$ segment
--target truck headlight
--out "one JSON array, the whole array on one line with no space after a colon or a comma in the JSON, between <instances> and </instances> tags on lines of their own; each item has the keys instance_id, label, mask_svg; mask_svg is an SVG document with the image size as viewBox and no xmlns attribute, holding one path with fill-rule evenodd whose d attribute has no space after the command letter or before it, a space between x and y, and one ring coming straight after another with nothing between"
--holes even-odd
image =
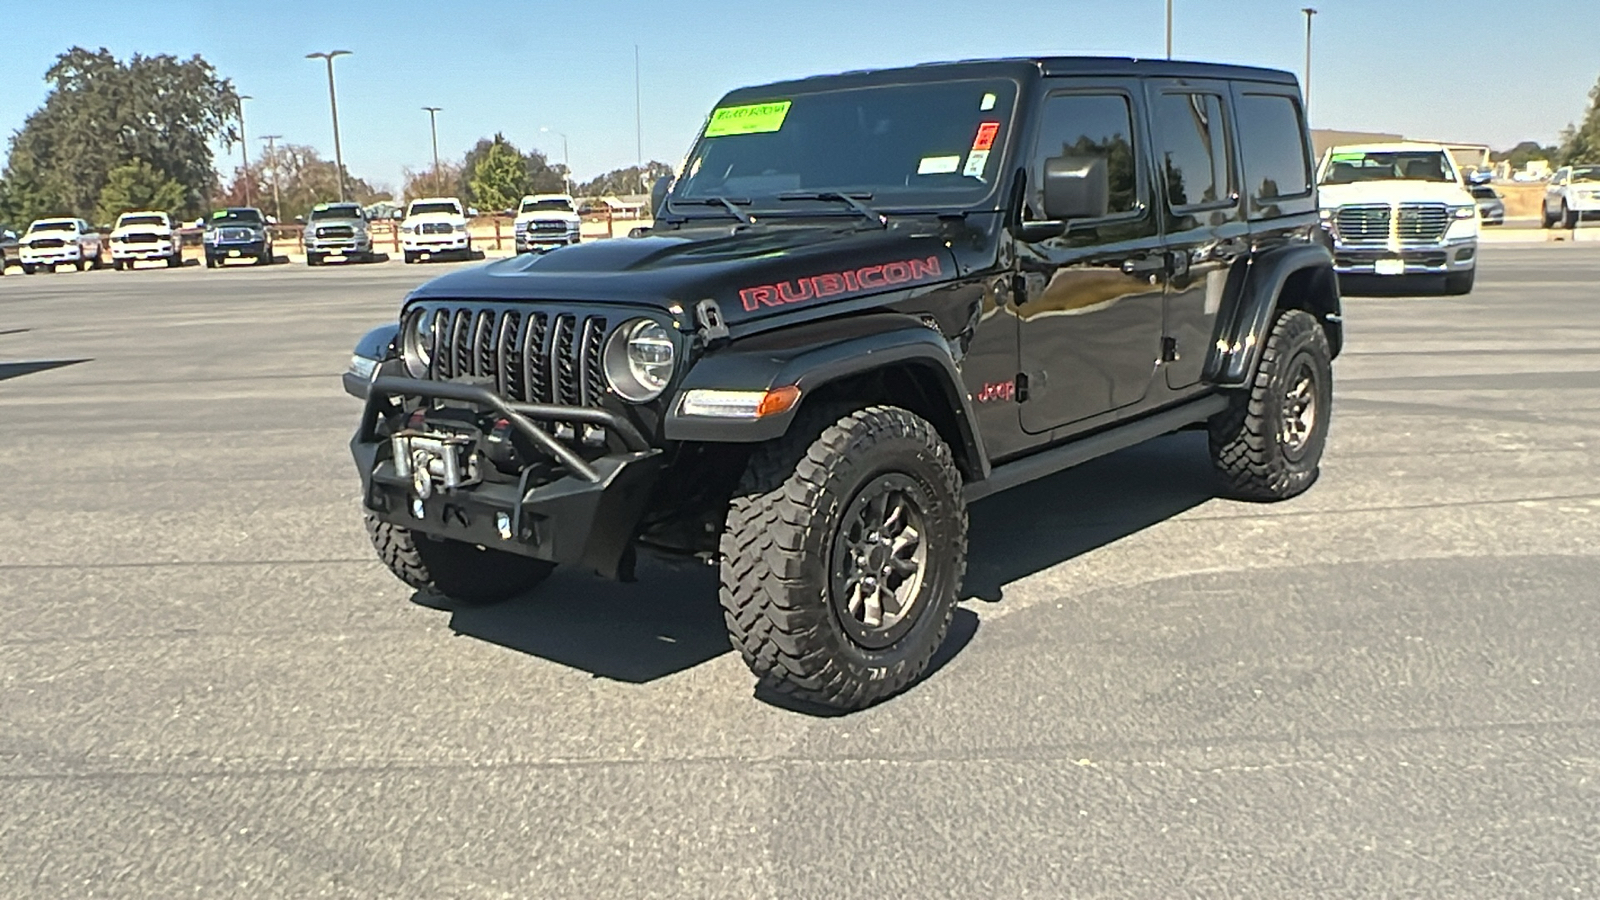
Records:
<instances>
[{"instance_id":1,"label":"truck headlight","mask_svg":"<svg viewBox=\"0 0 1600 900\"><path fill-rule=\"evenodd\" d=\"M670 381L674 371L676 347L665 327L650 319L636 319L625 323L614 332L608 340L603 353L603 369L607 382L613 391L630 402L643 403L659 397Z\"/></svg>"},{"instance_id":2,"label":"truck headlight","mask_svg":"<svg viewBox=\"0 0 1600 900\"><path fill-rule=\"evenodd\" d=\"M414 378L423 379L427 377L431 367L431 352L441 312L419 311L410 317L402 331L401 340L402 355L407 372Z\"/></svg>"},{"instance_id":3,"label":"truck headlight","mask_svg":"<svg viewBox=\"0 0 1600 900\"><path fill-rule=\"evenodd\" d=\"M1477 217L1477 208L1475 204L1471 206L1461 206L1451 207L1452 216L1457 219L1469 219Z\"/></svg>"}]
</instances>

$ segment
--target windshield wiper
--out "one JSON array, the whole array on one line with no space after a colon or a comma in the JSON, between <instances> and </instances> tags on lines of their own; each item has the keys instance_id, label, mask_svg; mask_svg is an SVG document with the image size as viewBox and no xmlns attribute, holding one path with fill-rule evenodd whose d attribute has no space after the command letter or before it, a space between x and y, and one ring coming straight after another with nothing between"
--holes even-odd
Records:
<instances>
[{"instance_id":1,"label":"windshield wiper","mask_svg":"<svg viewBox=\"0 0 1600 900\"><path fill-rule=\"evenodd\" d=\"M832 191L791 191L778 194L777 199L785 201L813 200L842 202L878 227L887 229L887 217L880 214L860 201L872 199L873 194L868 192L856 193L847 193Z\"/></svg>"},{"instance_id":2,"label":"windshield wiper","mask_svg":"<svg viewBox=\"0 0 1600 900\"><path fill-rule=\"evenodd\" d=\"M730 198L722 196L711 196L711 197L689 199L675 198L671 202L681 205L722 206L735 218L746 225L754 225L756 220L738 206L743 205L749 206L752 201L746 198Z\"/></svg>"}]
</instances>

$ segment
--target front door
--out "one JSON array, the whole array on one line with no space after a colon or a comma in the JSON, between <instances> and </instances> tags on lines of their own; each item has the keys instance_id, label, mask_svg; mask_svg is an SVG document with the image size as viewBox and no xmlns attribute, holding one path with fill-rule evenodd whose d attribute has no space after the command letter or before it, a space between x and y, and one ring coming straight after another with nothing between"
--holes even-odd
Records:
<instances>
[{"instance_id":1,"label":"front door","mask_svg":"<svg viewBox=\"0 0 1600 900\"><path fill-rule=\"evenodd\" d=\"M1157 169L1163 196L1161 204L1171 269L1165 307L1165 379L1168 389L1182 389L1198 383L1214 332L1214 325L1231 270L1249 251L1248 225L1243 214L1229 90L1227 83L1189 80L1154 80L1147 83Z\"/></svg>"},{"instance_id":2,"label":"front door","mask_svg":"<svg viewBox=\"0 0 1600 900\"><path fill-rule=\"evenodd\" d=\"M1137 81L1064 79L1051 83L1029 163L1026 218L1043 219L1043 161L1056 156L1103 158L1111 181L1105 216L1072 223L1066 235L1034 243L1019 243L1019 285L1015 294L1020 325L1021 371L1026 380L1026 400L1019 406L1023 429L1035 435L1136 403L1147 396L1160 355L1166 263L1153 204L1154 193L1142 124L1142 99Z\"/></svg>"}]
</instances>

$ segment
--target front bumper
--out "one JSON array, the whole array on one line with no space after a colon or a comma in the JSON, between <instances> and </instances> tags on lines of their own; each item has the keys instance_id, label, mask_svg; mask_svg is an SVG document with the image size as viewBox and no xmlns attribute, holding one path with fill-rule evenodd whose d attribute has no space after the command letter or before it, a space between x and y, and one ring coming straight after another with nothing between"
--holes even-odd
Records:
<instances>
[{"instance_id":1,"label":"front bumper","mask_svg":"<svg viewBox=\"0 0 1600 900\"><path fill-rule=\"evenodd\" d=\"M366 255L372 253L372 244L370 239L353 238L349 239L313 239L306 242L306 252L322 255Z\"/></svg>"},{"instance_id":2,"label":"front bumper","mask_svg":"<svg viewBox=\"0 0 1600 900\"><path fill-rule=\"evenodd\" d=\"M661 469L661 451L651 447L631 424L617 414L601 408L512 403L481 387L380 374L370 385L363 417L350 446L362 481L364 507L383 521L434 537L466 542L561 564L574 564L616 578ZM393 398L419 398L450 403L504 419L536 448L539 463L526 466L514 482L503 479L422 491L395 456L396 440L429 439L409 431L385 434L388 417L402 413ZM604 456L587 460L537 423L582 423L606 428L618 441ZM480 439L460 451L468 456L485 452Z\"/></svg>"},{"instance_id":3,"label":"front bumper","mask_svg":"<svg viewBox=\"0 0 1600 900\"><path fill-rule=\"evenodd\" d=\"M1341 275L1437 275L1471 271L1476 266L1478 241L1475 237L1435 244L1395 248L1366 245L1346 245L1334 239L1335 271Z\"/></svg>"},{"instance_id":4,"label":"front bumper","mask_svg":"<svg viewBox=\"0 0 1600 900\"><path fill-rule=\"evenodd\" d=\"M111 256L114 261L168 259L176 252L173 242L169 240L152 242L111 242Z\"/></svg>"},{"instance_id":5,"label":"front bumper","mask_svg":"<svg viewBox=\"0 0 1600 900\"><path fill-rule=\"evenodd\" d=\"M581 239L579 232L531 232L518 232L515 236L515 249L517 253L534 252L545 252L580 243Z\"/></svg>"},{"instance_id":6,"label":"front bumper","mask_svg":"<svg viewBox=\"0 0 1600 900\"><path fill-rule=\"evenodd\" d=\"M433 253L464 252L470 248L470 237L467 233L458 232L453 234L431 235L406 235L402 237L402 246L405 252L416 253Z\"/></svg>"},{"instance_id":7,"label":"front bumper","mask_svg":"<svg viewBox=\"0 0 1600 900\"><path fill-rule=\"evenodd\" d=\"M23 246L20 252L20 260L23 265L50 265L71 262L78 262L82 257L80 247L75 244L60 247L38 248Z\"/></svg>"},{"instance_id":8,"label":"front bumper","mask_svg":"<svg viewBox=\"0 0 1600 900\"><path fill-rule=\"evenodd\" d=\"M268 245L265 240L259 241L215 244L209 243L205 244L205 252L208 257L214 259L241 258L248 258L259 257L266 252Z\"/></svg>"}]
</instances>

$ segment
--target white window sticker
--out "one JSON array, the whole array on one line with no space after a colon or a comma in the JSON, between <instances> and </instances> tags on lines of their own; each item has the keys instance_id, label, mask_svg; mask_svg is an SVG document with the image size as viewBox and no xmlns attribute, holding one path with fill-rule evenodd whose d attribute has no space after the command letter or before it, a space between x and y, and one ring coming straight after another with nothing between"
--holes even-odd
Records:
<instances>
[{"instance_id":1,"label":"white window sticker","mask_svg":"<svg viewBox=\"0 0 1600 900\"><path fill-rule=\"evenodd\" d=\"M997 95L993 93L985 93L983 97L980 109L982 111L988 111L993 110L997 102Z\"/></svg>"},{"instance_id":2,"label":"white window sticker","mask_svg":"<svg viewBox=\"0 0 1600 900\"><path fill-rule=\"evenodd\" d=\"M958 154L953 156L926 157L921 159L917 173L919 175L949 174L957 171L961 163L961 158Z\"/></svg>"},{"instance_id":3,"label":"white window sticker","mask_svg":"<svg viewBox=\"0 0 1600 900\"><path fill-rule=\"evenodd\" d=\"M982 177L991 151L985 150L974 150L969 155L962 174L967 177Z\"/></svg>"}]
</instances>

